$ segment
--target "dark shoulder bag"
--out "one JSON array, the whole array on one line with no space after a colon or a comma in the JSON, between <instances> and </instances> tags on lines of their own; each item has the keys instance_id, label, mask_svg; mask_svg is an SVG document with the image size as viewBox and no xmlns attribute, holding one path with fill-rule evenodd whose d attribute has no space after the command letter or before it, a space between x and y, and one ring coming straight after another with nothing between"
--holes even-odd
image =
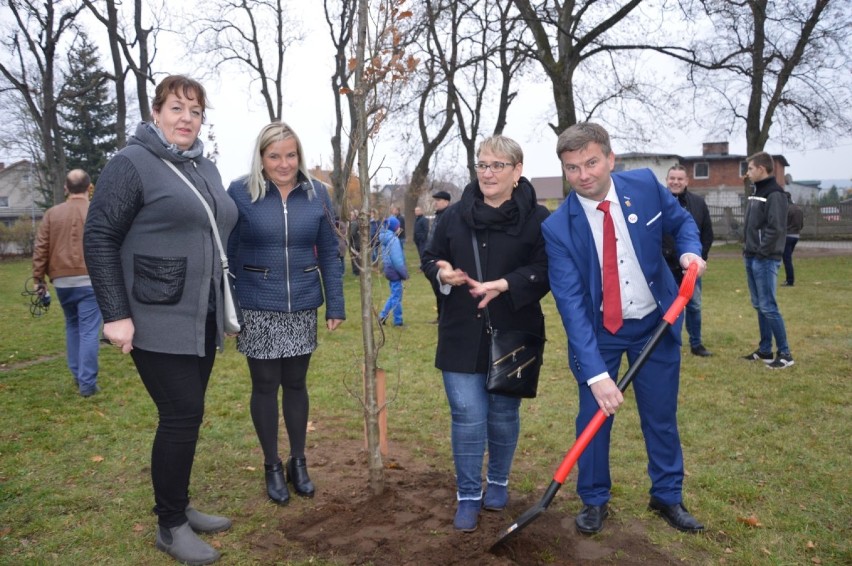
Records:
<instances>
[{"instance_id":1,"label":"dark shoulder bag","mask_svg":"<svg viewBox=\"0 0 852 566\"><path fill-rule=\"evenodd\" d=\"M528 398L536 398L538 382L546 337L521 330L500 329L492 327L487 305L484 310L488 334L490 339L490 355L488 372L486 382L486 390L491 393L515 397ZM483 281L479 252L475 233L471 231L474 256L479 282Z\"/></svg>"}]
</instances>

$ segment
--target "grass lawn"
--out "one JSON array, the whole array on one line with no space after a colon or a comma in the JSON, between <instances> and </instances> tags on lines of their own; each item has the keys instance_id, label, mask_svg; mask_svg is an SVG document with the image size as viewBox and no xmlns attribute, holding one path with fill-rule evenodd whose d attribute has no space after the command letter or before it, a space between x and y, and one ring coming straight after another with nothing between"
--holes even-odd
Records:
<instances>
[{"instance_id":1,"label":"grass lawn","mask_svg":"<svg viewBox=\"0 0 852 566\"><path fill-rule=\"evenodd\" d=\"M712 358L683 357L679 421L686 462L685 503L708 528L704 535L687 537L661 524L648 529L651 542L686 564L852 564L850 488L850 378L852 374L852 256L797 257L797 286L777 291L796 365L776 372L738 358L757 347L757 320L749 300L742 262L733 246L714 250L703 286L703 336ZM156 414L129 358L108 347L101 350L101 393L87 400L77 395L64 361L64 320L57 300L45 317L33 319L20 292L29 273L29 261L0 261L0 564L152 564L169 563L153 546L155 522L148 465ZM217 361L207 398L207 410L193 474L193 485L204 485L208 507L241 518L227 538L225 564L256 564L250 538L271 519L269 508L246 508L246 496L258 492L261 460L248 410L250 385L244 360L231 341ZM405 329L389 332L379 360L396 392L388 417L392 442L408 446L414 457L434 459L451 475L447 407L433 361L436 332L433 294L423 276L415 273L404 291ZM549 339L538 398L522 404L522 430L518 453L535 470L512 478L517 489L539 495L572 441L577 387L567 368L565 336L551 297L545 299ZM360 312L357 279L346 274L348 320L337 333L322 332L309 377L312 420L335 423L342 435L358 436L363 428L360 404L348 391L360 389ZM647 500L646 456L630 392L612 435L613 503L621 517L644 516ZM551 508L577 509L577 500L560 494ZM388 293L384 279L374 279L378 307ZM408 246L409 265L413 265L413 246Z\"/></svg>"}]
</instances>

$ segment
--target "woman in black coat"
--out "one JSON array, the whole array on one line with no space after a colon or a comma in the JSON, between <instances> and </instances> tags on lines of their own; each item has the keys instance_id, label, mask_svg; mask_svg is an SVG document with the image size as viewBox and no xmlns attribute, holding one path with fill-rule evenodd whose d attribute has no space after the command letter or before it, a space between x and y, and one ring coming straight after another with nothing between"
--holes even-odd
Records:
<instances>
[{"instance_id":1,"label":"woman in black coat","mask_svg":"<svg viewBox=\"0 0 852 566\"><path fill-rule=\"evenodd\" d=\"M436 281L444 295L439 322L436 367L441 370L452 416L452 443L459 503L454 522L456 530L475 531L480 508L502 510L508 502L508 479L519 433L519 398L487 393L485 383L489 359L489 342L483 309L486 305L494 328L524 330L544 336L544 321L539 301L549 290L546 253L540 225L549 214L547 209L537 203L533 187L522 175L523 152L515 141L500 135L484 139L478 148L477 179L466 187L460 201L447 209L424 254L423 272L430 281ZM472 234L475 235L483 275L482 282L477 281ZM486 445L488 450L487 488L483 499L481 471Z\"/></svg>"}]
</instances>

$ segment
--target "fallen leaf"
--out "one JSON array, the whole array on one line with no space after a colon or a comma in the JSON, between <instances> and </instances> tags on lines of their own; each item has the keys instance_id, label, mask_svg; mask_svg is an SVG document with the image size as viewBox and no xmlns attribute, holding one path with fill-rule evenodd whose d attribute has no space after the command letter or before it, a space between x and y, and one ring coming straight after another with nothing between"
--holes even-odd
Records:
<instances>
[{"instance_id":1,"label":"fallen leaf","mask_svg":"<svg viewBox=\"0 0 852 566\"><path fill-rule=\"evenodd\" d=\"M145 526L144 525L140 523L136 523L133 527L132 531L139 533L144 531L145 530Z\"/></svg>"},{"instance_id":2,"label":"fallen leaf","mask_svg":"<svg viewBox=\"0 0 852 566\"><path fill-rule=\"evenodd\" d=\"M732 554L733 552L734 551L730 548L728 547L723 551L727 554Z\"/></svg>"},{"instance_id":3,"label":"fallen leaf","mask_svg":"<svg viewBox=\"0 0 852 566\"><path fill-rule=\"evenodd\" d=\"M755 515L751 515L748 517L737 517L737 521L746 525L750 527L757 528L762 527L762 525Z\"/></svg>"},{"instance_id":4,"label":"fallen leaf","mask_svg":"<svg viewBox=\"0 0 852 566\"><path fill-rule=\"evenodd\" d=\"M810 549L814 549L816 548L816 544L812 541L808 541L806 545L807 548Z\"/></svg>"},{"instance_id":5,"label":"fallen leaf","mask_svg":"<svg viewBox=\"0 0 852 566\"><path fill-rule=\"evenodd\" d=\"M307 430L308 432L312 432L316 430L316 428L313 421L309 421L307 425Z\"/></svg>"},{"instance_id":6,"label":"fallen leaf","mask_svg":"<svg viewBox=\"0 0 852 566\"><path fill-rule=\"evenodd\" d=\"M97 455L91 457L91 461L97 463L104 461L104 457L99 455Z\"/></svg>"},{"instance_id":7,"label":"fallen leaf","mask_svg":"<svg viewBox=\"0 0 852 566\"><path fill-rule=\"evenodd\" d=\"M252 471L252 472L256 471L256 467L252 466L246 466L244 469L248 471Z\"/></svg>"},{"instance_id":8,"label":"fallen leaf","mask_svg":"<svg viewBox=\"0 0 852 566\"><path fill-rule=\"evenodd\" d=\"M213 547L217 549L221 549L222 545L221 541L217 539L212 539L209 544Z\"/></svg>"},{"instance_id":9,"label":"fallen leaf","mask_svg":"<svg viewBox=\"0 0 852 566\"><path fill-rule=\"evenodd\" d=\"M812 560L813 563L816 564L822 564L822 562L819 557L813 557Z\"/></svg>"},{"instance_id":10,"label":"fallen leaf","mask_svg":"<svg viewBox=\"0 0 852 566\"><path fill-rule=\"evenodd\" d=\"M764 548L762 548L762 550L765 554L769 555L773 554L768 549Z\"/></svg>"}]
</instances>

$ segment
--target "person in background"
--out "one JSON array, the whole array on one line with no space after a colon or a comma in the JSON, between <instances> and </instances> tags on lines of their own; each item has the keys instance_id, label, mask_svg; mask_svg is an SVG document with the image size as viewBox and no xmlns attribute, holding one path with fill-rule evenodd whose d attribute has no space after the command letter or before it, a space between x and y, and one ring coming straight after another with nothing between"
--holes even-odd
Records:
<instances>
[{"instance_id":1,"label":"person in background","mask_svg":"<svg viewBox=\"0 0 852 566\"><path fill-rule=\"evenodd\" d=\"M377 265L379 253L379 245L378 234L380 226L380 217L377 209L371 209L369 223L369 230L371 253L371 266L375 267Z\"/></svg>"},{"instance_id":2,"label":"person in background","mask_svg":"<svg viewBox=\"0 0 852 566\"><path fill-rule=\"evenodd\" d=\"M350 218L348 226L348 237L350 260L352 272L354 276L360 275L359 259L358 257L360 253L360 233L358 221L358 211L353 209L350 213Z\"/></svg>"},{"instance_id":3,"label":"person in background","mask_svg":"<svg viewBox=\"0 0 852 566\"><path fill-rule=\"evenodd\" d=\"M752 306L757 312L759 331L759 343L757 349L743 358L750 361L762 360L770 369L784 369L795 364L788 343L785 324L776 301L778 272L785 247L788 200L774 176L774 162L772 156L764 151L748 157L747 177L754 183L754 193L749 197L744 219L744 242L743 253L746 273ZM778 353L773 360L772 349L773 336Z\"/></svg>"},{"instance_id":4,"label":"person in background","mask_svg":"<svg viewBox=\"0 0 852 566\"><path fill-rule=\"evenodd\" d=\"M414 241L418 251L418 255L421 265L423 260L423 254L428 240L429 232L429 220L424 215L421 207L417 206L414 210L415 214L414 235Z\"/></svg>"},{"instance_id":5,"label":"person in background","mask_svg":"<svg viewBox=\"0 0 852 566\"><path fill-rule=\"evenodd\" d=\"M440 220L449 205L451 201L451 195L445 191L438 191L432 195L435 208L434 217L431 222L427 242L427 247L433 236ZM438 324L439 322L442 308L443 296L434 280L430 280L436 299L436 318L431 324Z\"/></svg>"},{"instance_id":6,"label":"person in background","mask_svg":"<svg viewBox=\"0 0 852 566\"><path fill-rule=\"evenodd\" d=\"M455 529L469 533L477 528L480 509L498 511L506 508L509 500L509 478L520 429L520 398L488 393L485 387L490 355L490 340L482 309L488 307L493 328L525 331L544 336L544 318L539 301L548 293L547 262L540 226L549 213L544 206L538 204L533 187L523 175L523 152L518 143L507 137L496 135L483 140L477 149L477 179L466 186L459 202L446 208L425 251L423 269L425 276L436 284L445 301L439 322L435 366L441 370L451 415L451 442L456 474L458 504L453 524ZM474 252L480 255L483 282L468 275L478 273ZM485 492L483 497L482 467L486 448L488 455ZM436 193L438 199L448 201L447 194Z\"/></svg>"},{"instance_id":7,"label":"person in background","mask_svg":"<svg viewBox=\"0 0 852 566\"><path fill-rule=\"evenodd\" d=\"M203 143L197 138L209 104L202 84L182 75L169 75L158 84L152 104L153 123L139 123L127 146L111 158L100 175L88 215L84 237L86 261L104 321L103 335L124 353L130 353L141 378L158 411L159 421L152 449L150 466L158 525L155 546L180 562L205 565L219 559L220 553L195 534L220 532L231 527L230 519L208 515L189 505L190 479L205 405L204 400L217 349L224 345L223 300L223 268L213 230L226 242L237 219L237 209L225 192L216 164L204 157ZM214 212L216 226L212 226L205 209L189 182Z\"/></svg>"},{"instance_id":8,"label":"person in background","mask_svg":"<svg viewBox=\"0 0 852 566\"><path fill-rule=\"evenodd\" d=\"M382 248L383 273L388 281L390 293L384 306L379 315L380 320L384 325L389 313L393 312L393 325L397 327L403 327L403 310L402 306L403 292L403 282L409 278L404 255L401 244L396 234L402 229L396 217L390 216L382 226L379 234L379 238Z\"/></svg>"},{"instance_id":9,"label":"person in background","mask_svg":"<svg viewBox=\"0 0 852 566\"><path fill-rule=\"evenodd\" d=\"M632 365L678 295L678 288L662 254L662 235L672 235L682 268L697 264L699 276L706 269L695 221L647 168L613 173L615 161L608 132L598 124L583 122L569 127L558 138L556 151L571 191L564 203L543 223L552 291L568 337L568 360L578 384L579 402L576 430L578 436L599 410L612 417L625 399L615 382L624 353ZM632 383L646 449L651 483L649 509L660 515L669 525L681 531L695 533L704 529L682 503L684 464L677 423L682 317L663 335ZM599 533L609 513L611 482L609 459L611 430L615 419L607 418L578 460L577 492L584 506L574 521L580 534Z\"/></svg>"},{"instance_id":10,"label":"person in background","mask_svg":"<svg viewBox=\"0 0 852 566\"><path fill-rule=\"evenodd\" d=\"M701 257L706 263L714 238L711 217L707 206L703 198L688 191L688 179L686 169L681 164L676 164L669 169L666 180L669 191L677 198L680 205L691 214L698 228L702 249ZM702 300L702 280L698 279L695 284L693 294L686 306L685 313L685 324L689 340L690 350L693 355L704 357L712 356L711 352L705 348L702 342L701 330L702 318L701 310ZM663 253L678 285L683 281L683 270L676 252L674 240L671 236L664 234L663 239Z\"/></svg>"},{"instance_id":11,"label":"person in background","mask_svg":"<svg viewBox=\"0 0 852 566\"><path fill-rule=\"evenodd\" d=\"M286 505L290 498L287 482L291 482L296 494L303 497L314 497L315 487L308 474L305 451L309 411L309 398L306 381L311 355L317 347L318 308L326 301L325 326L330 331L336 330L346 317L342 279L343 267L338 258L338 240L331 213L332 205L326 186L311 178L305 163L304 152L297 134L284 122L273 122L263 127L257 136L249 174L231 183L228 191L239 212L239 219L228 244L228 258L246 324L237 337L237 349L246 356L252 382L250 412L263 453L267 495L275 504ZM279 456L278 435L279 425L278 392L289 442L289 458L284 466Z\"/></svg>"},{"instance_id":12,"label":"person in background","mask_svg":"<svg viewBox=\"0 0 852 566\"><path fill-rule=\"evenodd\" d=\"M85 398L95 395L100 389L97 381L99 368L99 335L102 319L84 258L83 232L89 207L88 191L91 184L90 176L80 168L69 172L66 178L64 188L67 197L66 201L47 210L40 224L35 242L32 263L33 276L39 294L43 294L48 290L44 278L46 274L54 286L65 316L67 362L80 395Z\"/></svg>"},{"instance_id":13,"label":"person in background","mask_svg":"<svg viewBox=\"0 0 852 566\"><path fill-rule=\"evenodd\" d=\"M791 193L784 191L788 201L788 206L785 247L782 258L785 272L785 280L781 286L792 287L795 283L795 276L792 256L795 248L800 238L800 233L804 224L804 214L802 208L797 205L793 202Z\"/></svg>"},{"instance_id":14,"label":"person in background","mask_svg":"<svg viewBox=\"0 0 852 566\"><path fill-rule=\"evenodd\" d=\"M399 230L397 235L401 246L404 247L406 239L406 228L405 219L401 212L401 209L397 206L391 207L390 215L398 219L399 225Z\"/></svg>"}]
</instances>

